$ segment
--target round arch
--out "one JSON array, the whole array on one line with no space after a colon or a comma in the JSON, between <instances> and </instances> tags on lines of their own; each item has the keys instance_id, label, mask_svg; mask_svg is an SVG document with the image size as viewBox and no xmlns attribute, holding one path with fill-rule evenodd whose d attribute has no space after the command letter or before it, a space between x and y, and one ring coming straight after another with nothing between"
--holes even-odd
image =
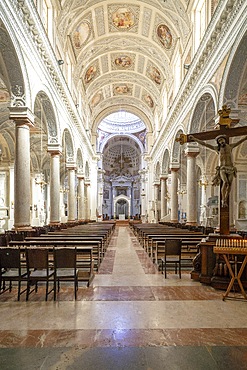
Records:
<instances>
[{"instance_id":1,"label":"round arch","mask_svg":"<svg viewBox=\"0 0 247 370\"><path fill-rule=\"evenodd\" d=\"M131 200L130 197L124 195L120 195L116 197L115 196L113 200L114 204L114 218L119 217L119 218L123 218L130 217L131 204Z\"/></svg>"},{"instance_id":2,"label":"round arch","mask_svg":"<svg viewBox=\"0 0 247 370\"><path fill-rule=\"evenodd\" d=\"M223 104L230 105L232 109L238 109L239 80L241 82L246 70L247 50L246 46L247 44L247 32L246 27L243 35L243 32L236 37L235 42L228 59L227 64L225 68L222 80L223 81L220 89L219 98L219 109ZM241 40L238 42L236 41Z\"/></svg>"},{"instance_id":3,"label":"round arch","mask_svg":"<svg viewBox=\"0 0 247 370\"><path fill-rule=\"evenodd\" d=\"M103 153L105 147L109 141L110 140L114 138L125 137L127 137L133 140L139 147L141 153L144 153L144 148L139 139L134 135L129 134L125 133L127 134L112 134L106 137L102 142L99 148L98 148L101 153Z\"/></svg>"},{"instance_id":4,"label":"round arch","mask_svg":"<svg viewBox=\"0 0 247 370\"><path fill-rule=\"evenodd\" d=\"M170 162L170 157L168 149L166 149L163 155L162 162L162 167L161 165L162 170L162 174L168 174L169 170Z\"/></svg>"},{"instance_id":5,"label":"round arch","mask_svg":"<svg viewBox=\"0 0 247 370\"><path fill-rule=\"evenodd\" d=\"M212 129L215 124L214 119L215 121L216 111L217 106L216 101L215 90L213 95L211 94L211 90L209 87L202 90L196 101L192 110L190 123L189 124L189 133L193 133L202 131L206 131L208 128Z\"/></svg>"},{"instance_id":6,"label":"round arch","mask_svg":"<svg viewBox=\"0 0 247 370\"><path fill-rule=\"evenodd\" d=\"M151 133L153 132L152 124L146 115L136 107L132 107L126 104L127 105L121 105L121 110L134 114L142 120L146 127L148 132ZM101 121L109 115L113 113L115 113L119 111L119 104L115 106L109 107L99 113L97 117L95 118L94 123L92 127L92 131L95 135Z\"/></svg>"},{"instance_id":7,"label":"round arch","mask_svg":"<svg viewBox=\"0 0 247 370\"><path fill-rule=\"evenodd\" d=\"M172 162L175 162L180 164L180 159L181 147L180 143L174 140L172 150L171 152L172 156L171 155ZM183 132L182 130L179 130L175 136L175 137L179 137Z\"/></svg>"},{"instance_id":8,"label":"round arch","mask_svg":"<svg viewBox=\"0 0 247 370\"><path fill-rule=\"evenodd\" d=\"M1 50L1 59L4 64L4 68L7 87L11 94L11 106L31 106L30 88L27 75L28 76L22 53L16 33L12 30L10 22L5 22L5 13L0 4L1 13L1 17L2 23L0 28ZM15 73L12 73L14 69Z\"/></svg>"}]
</instances>

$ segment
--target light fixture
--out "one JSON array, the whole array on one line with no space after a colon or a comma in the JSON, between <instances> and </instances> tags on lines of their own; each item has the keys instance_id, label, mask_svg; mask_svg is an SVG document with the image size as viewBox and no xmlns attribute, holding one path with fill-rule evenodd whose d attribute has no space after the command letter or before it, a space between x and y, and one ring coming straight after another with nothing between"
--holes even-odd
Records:
<instances>
[{"instance_id":1,"label":"light fixture","mask_svg":"<svg viewBox=\"0 0 247 370\"><path fill-rule=\"evenodd\" d=\"M190 64L184 64L184 69L188 70L190 68Z\"/></svg>"},{"instance_id":2,"label":"light fixture","mask_svg":"<svg viewBox=\"0 0 247 370\"><path fill-rule=\"evenodd\" d=\"M58 59L58 64L61 65L65 64L64 63L64 60L60 59L59 61Z\"/></svg>"}]
</instances>

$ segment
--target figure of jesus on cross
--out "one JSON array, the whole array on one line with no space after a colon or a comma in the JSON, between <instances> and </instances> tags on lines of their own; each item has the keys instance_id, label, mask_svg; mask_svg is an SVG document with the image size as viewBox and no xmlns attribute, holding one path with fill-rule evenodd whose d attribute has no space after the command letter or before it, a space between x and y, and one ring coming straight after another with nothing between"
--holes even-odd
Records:
<instances>
[{"instance_id":1,"label":"figure of jesus on cross","mask_svg":"<svg viewBox=\"0 0 247 370\"><path fill-rule=\"evenodd\" d=\"M242 127L230 128L231 124L240 122L238 120L232 120L229 116L231 109L225 105L218 112L220 117L219 122L219 129L216 130L190 134L189 135L181 134L179 138L176 139L181 145L187 142L192 142L194 141L216 152L219 156L219 163L216 169L216 173L213 179L213 185L221 185L220 198L221 198L220 205L220 234L226 235L230 233L229 220L229 196L233 179L236 175L237 170L233 163L232 156L232 149L239 145L247 139L247 136L234 143L229 144L229 137L238 136L242 136L247 134L247 126ZM216 139L217 145L212 145L206 142L206 140Z\"/></svg>"},{"instance_id":2,"label":"figure of jesus on cross","mask_svg":"<svg viewBox=\"0 0 247 370\"><path fill-rule=\"evenodd\" d=\"M220 185L222 180L221 193L221 203L222 207L228 207L228 200L231 188L232 182L234 177L236 177L237 170L233 163L232 158L232 149L239 145L244 141L247 140L247 136L243 138L237 142L232 144L228 144L226 135L223 134L216 137L217 146L214 146L201 140L196 138L192 135L189 135L189 139L198 143L214 151L216 151L219 156L219 164L216 168L216 173L212 183L215 186Z\"/></svg>"}]
</instances>

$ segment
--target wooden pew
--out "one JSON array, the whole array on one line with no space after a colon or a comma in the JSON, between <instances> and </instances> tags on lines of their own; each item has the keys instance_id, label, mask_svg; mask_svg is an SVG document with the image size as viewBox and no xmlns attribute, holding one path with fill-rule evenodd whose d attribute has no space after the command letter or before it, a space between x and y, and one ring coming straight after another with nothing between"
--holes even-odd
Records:
<instances>
[{"instance_id":1,"label":"wooden pew","mask_svg":"<svg viewBox=\"0 0 247 370\"><path fill-rule=\"evenodd\" d=\"M24 239L27 241L33 241L38 242L42 240L43 241L50 241L50 240L54 241L54 243L58 241L65 241L63 242L72 241L76 241L76 242L80 241L84 243L91 242L97 242L96 243L93 247L94 268L98 271L101 262L102 262L104 254L105 253L104 248L103 237L99 236L85 236L70 234L58 234L54 233L50 234L45 234L35 238L33 237L28 237Z\"/></svg>"},{"instance_id":2,"label":"wooden pew","mask_svg":"<svg viewBox=\"0 0 247 370\"><path fill-rule=\"evenodd\" d=\"M32 240L28 241L26 240L24 241L12 241L9 243L10 247L20 247L24 252L28 248L32 247L37 248L49 248L51 256L51 264L53 261L53 254L54 248L59 247L67 247L71 246L77 248L78 263L79 273L79 281L87 282L87 286L89 286L94 277L94 270L93 247L99 244L96 242L92 242L76 241L72 240L68 241L56 240L58 241L51 240L41 241L43 240L36 241Z\"/></svg>"}]
</instances>

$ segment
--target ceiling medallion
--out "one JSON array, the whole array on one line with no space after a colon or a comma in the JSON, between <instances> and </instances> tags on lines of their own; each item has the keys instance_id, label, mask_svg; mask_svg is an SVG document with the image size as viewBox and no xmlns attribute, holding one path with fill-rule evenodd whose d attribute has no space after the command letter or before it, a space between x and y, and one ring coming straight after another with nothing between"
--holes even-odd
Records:
<instances>
[{"instance_id":1,"label":"ceiling medallion","mask_svg":"<svg viewBox=\"0 0 247 370\"><path fill-rule=\"evenodd\" d=\"M88 83L93 80L96 75L97 69L95 65L91 65L87 70L85 74L84 79L85 83Z\"/></svg>"},{"instance_id":2,"label":"ceiling medallion","mask_svg":"<svg viewBox=\"0 0 247 370\"><path fill-rule=\"evenodd\" d=\"M122 8L118 8L113 14L112 12L112 21L114 26L118 29L123 30L127 30L131 28L135 23L136 22L134 13L128 8L126 7L120 7Z\"/></svg>"},{"instance_id":3,"label":"ceiling medallion","mask_svg":"<svg viewBox=\"0 0 247 370\"><path fill-rule=\"evenodd\" d=\"M119 67L126 68L130 67L132 64L132 59L128 56L124 56L126 55L122 56L121 56L115 59L115 65Z\"/></svg>"},{"instance_id":4,"label":"ceiling medallion","mask_svg":"<svg viewBox=\"0 0 247 370\"><path fill-rule=\"evenodd\" d=\"M156 84L160 85L161 83L161 74L159 70L155 67L154 66L150 66L148 70L148 73L150 77Z\"/></svg>"},{"instance_id":5,"label":"ceiling medallion","mask_svg":"<svg viewBox=\"0 0 247 370\"><path fill-rule=\"evenodd\" d=\"M91 31L88 23L84 21L78 26L72 34L72 38L73 46L76 48L74 49L79 49L85 44L89 37Z\"/></svg>"},{"instance_id":6,"label":"ceiling medallion","mask_svg":"<svg viewBox=\"0 0 247 370\"><path fill-rule=\"evenodd\" d=\"M164 24L162 24L158 26L157 31L157 35L159 40L164 47L166 49L170 49L172 45L172 35L170 30L169 27Z\"/></svg>"}]
</instances>

